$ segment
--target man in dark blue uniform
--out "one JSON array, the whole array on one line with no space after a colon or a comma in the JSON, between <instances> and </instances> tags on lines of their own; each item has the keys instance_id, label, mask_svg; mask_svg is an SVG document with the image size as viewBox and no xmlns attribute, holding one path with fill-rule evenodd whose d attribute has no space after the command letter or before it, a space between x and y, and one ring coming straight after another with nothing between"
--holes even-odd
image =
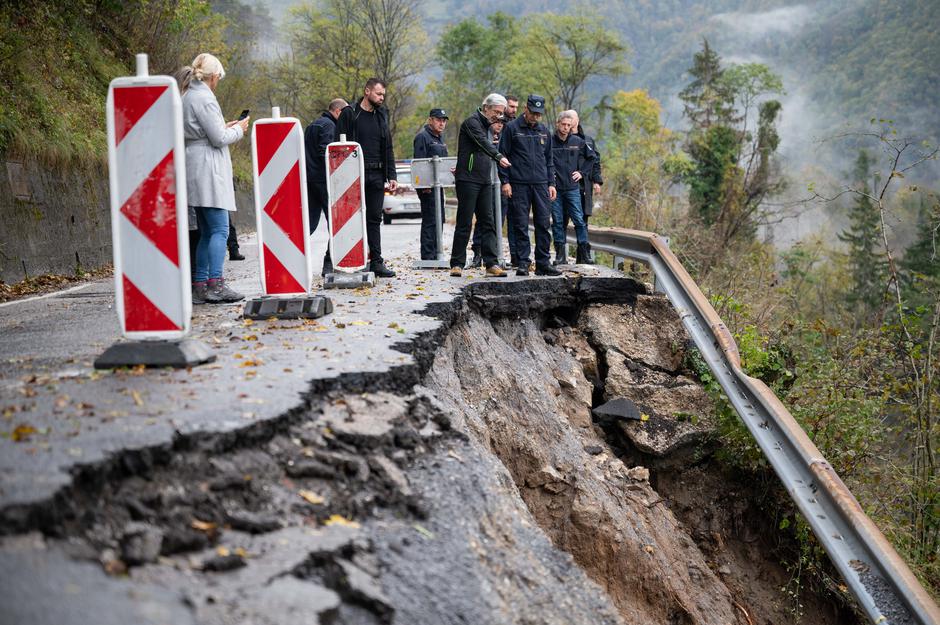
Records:
<instances>
[{"instance_id":1,"label":"man in dark blue uniform","mask_svg":"<svg viewBox=\"0 0 940 625\"><path fill-rule=\"evenodd\" d=\"M518 261L516 275L528 275L531 249L528 232L529 214L531 209L535 223L536 239L535 254L536 274L556 276L562 273L551 264L550 202L556 198L551 133L540 121L545 111L545 99L537 95L529 95L523 115L504 127L500 140L499 152L511 161L512 165L508 170L500 169L499 176L502 183L502 193L510 198L512 225L515 230L515 255Z\"/></svg>"},{"instance_id":2,"label":"man in dark blue uniform","mask_svg":"<svg viewBox=\"0 0 940 625\"><path fill-rule=\"evenodd\" d=\"M427 122L414 138L414 159L439 157L444 158L448 156L447 147L443 140L442 136L449 118L444 109L434 107L430 112ZM437 260L439 251L437 247L437 224L444 222L444 206L443 189L440 189L440 215L435 220L433 189L418 189L417 191L421 205L422 220L420 234L420 252L422 260Z\"/></svg>"},{"instance_id":3,"label":"man in dark blue uniform","mask_svg":"<svg viewBox=\"0 0 940 625\"><path fill-rule=\"evenodd\" d=\"M366 83L362 99L353 106L346 106L337 118L335 140L339 141L344 134L347 141L357 142L361 146L365 172L364 185L365 190L366 224L370 263L369 268L377 277L386 278L394 277L396 273L385 265L381 252L381 226L383 218L384 191L387 183L389 191L394 192L397 187L397 175L393 150L393 144L388 122L387 112L383 105L386 93L386 85L383 79L369 78Z\"/></svg>"},{"instance_id":4,"label":"man in dark blue uniform","mask_svg":"<svg viewBox=\"0 0 940 625\"><path fill-rule=\"evenodd\" d=\"M333 141L335 134L335 122L343 108L349 105L345 100L338 98L331 101L327 110L305 129L306 176L310 235L318 228L321 212L329 225L329 206L325 154L328 145ZM321 275L332 273L333 268L328 244L327 246Z\"/></svg>"}]
</instances>

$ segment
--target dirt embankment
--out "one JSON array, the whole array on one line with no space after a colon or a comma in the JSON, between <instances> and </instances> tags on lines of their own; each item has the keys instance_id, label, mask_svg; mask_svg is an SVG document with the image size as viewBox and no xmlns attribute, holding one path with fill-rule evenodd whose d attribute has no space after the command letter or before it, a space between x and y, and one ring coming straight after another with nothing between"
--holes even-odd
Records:
<instances>
[{"instance_id":1,"label":"dirt embankment","mask_svg":"<svg viewBox=\"0 0 940 625\"><path fill-rule=\"evenodd\" d=\"M133 452L106 472L89 469L73 489L46 508L28 511L31 524L43 531L7 537L0 573L23 581L0 591L6 606L19 594L19 606L52 595L63 575L82 588L82 602L111 605L115 618L155 624L170 616L177 623L466 624L759 624L796 622L782 588L788 578L773 552L773 526L752 502L752 487L737 483L710 461L709 400L682 366L687 339L669 303L630 280L564 280L469 286L467 298L447 309L448 328L409 347L426 371L422 385L379 392L349 384L309 396L309 407L274 422L223 437L181 439L171 448ZM823 597L804 598L802 623L847 623L855 617ZM615 397L636 403L639 421L596 420L591 409ZM48 608L41 616L21 622L79 623L81 611ZM59 562L55 583L38 579L50 562ZM127 593L161 599L126 603Z\"/></svg>"}]
</instances>

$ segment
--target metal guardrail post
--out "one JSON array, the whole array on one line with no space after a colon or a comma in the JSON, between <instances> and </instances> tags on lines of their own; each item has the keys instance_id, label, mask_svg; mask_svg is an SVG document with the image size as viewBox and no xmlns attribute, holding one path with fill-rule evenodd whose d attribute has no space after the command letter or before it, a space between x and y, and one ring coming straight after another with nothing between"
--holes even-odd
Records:
<instances>
[{"instance_id":1,"label":"metal guardrail post","mask_svg":"<svg viewBox=\"0 0 940 625\"><path fill-rule=\"evenodd\" d=\"M845 485L786 408L765 384L744 374L734 339L701 291L663 240L653 233L620 229L589 227L589 240L593 248L613 254L616 260L621 255L649 264L656 278L657 288L666 294L723 390L845 581L847 586L870 621L878 625L917 623L921 625L940 624L940 609L897 552L868 517Z\"/></svg>"}]
</instances>

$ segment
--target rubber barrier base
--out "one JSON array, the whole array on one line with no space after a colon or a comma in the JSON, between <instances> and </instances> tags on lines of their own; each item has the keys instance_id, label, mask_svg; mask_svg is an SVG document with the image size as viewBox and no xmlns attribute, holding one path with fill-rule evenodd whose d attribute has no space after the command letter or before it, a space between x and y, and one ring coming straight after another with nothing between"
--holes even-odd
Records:
<instances>
[{"instance_id":1,"label":"rubber barrier base","mask_svg":"<svg viewBox=\"0 0 940 625\"><path fill-rule=\"evenodd\" d=\"M148 340L119 342L108 348L94 363L95 369L110 369L120 367L131 367L143 365L147 367L163 367L186 368L215 361L216 357L203 342L192 339L176 340Z\"/></svg>"},{"instance_id":2,"label":"rubber barrier base","mask_svg":"<svg viewBox=\"0 0 940 625\"><path fill-rule=\"evenodd\" d=\"M372 287L375 285L375 276L373 272L348 273L341 273L339 272L327 274L324 279L323 289L349 288Z\"/></svg>"},{"instance_id":3,"label":"rubber barrier base","mask_svg":"<svg viewBox=\"0 0 940 625\"><path fill-rule=\"evenodd\" d=\"M262 297L251 300L246 303L242 316L247 319L262 320L271 318L286 319L296 319L300 318L311 319L318 318L333 312L333 304L331 299L323 296L308 296L304 297Z\"/></svg>"}]
</instances>

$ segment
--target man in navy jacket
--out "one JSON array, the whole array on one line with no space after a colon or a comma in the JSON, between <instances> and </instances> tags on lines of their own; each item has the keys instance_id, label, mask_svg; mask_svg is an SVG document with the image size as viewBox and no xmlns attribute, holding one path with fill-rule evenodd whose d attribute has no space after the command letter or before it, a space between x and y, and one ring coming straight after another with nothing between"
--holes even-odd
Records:
<instances>
[{"instance_id":1,"label":"man in navy jacket","mask_svg":"<svg viewBox=\"0 0 940 625\"><path fill-rule=\"evenodd\" d=\"M331 101L327 110L305 129L305 152L309 223L310 235L314 232L319 224L321 211L329 225L329 208L325 154L328 145L333 141L335 133L335 122L343 108L348 105L345 100L338 98ZM327 245L321 275L332 273L333 268L328 245Z\"/></svg>"},{"instance_id":2,"label":"man in navy jacket","mask_svg":"<svg viewBox=\"0 0 940 625\"><path fill-rule=\"evenodd\" d=\"M442 136L449 118L444 109L434 108L429 111L429 116L426 124L416 135L413 143L415 159L420 159L437 157L444 158L448 156L448 151ZM422 220L420 234L420 252L422 260L437 260L440 250L437 249L437 237L438 219L442 225L444 218L444 208L443 189L440 190L440 214L435 220L433 189L418 189L417 191L421 205Z\"/></svg>"},{"instance_id":3,"label":"man in navy jacket","mask_svg":"<svg viewBox=\"0 0 940 625\"><path fill-rule=\"evenodd\" d=\"M553 231L556 254L555 265L568 264L565 256L566 240L565 226L568 217L574 223L578 242L576 263L584 263L587 256L587 230L581 203L581 181L589 176L593 167L594 155L583 139L575 134L573 125L576 119L575 115L570 111L564 111L558 116L555 133L553 137L553 155L557 196L552 205L552 215Z\"/></svg>"},{"instance_id":4,"label":"man in navy jacket","mask_svg":"<svg viewBox=\"0 0 940 625\"><path fill-rule=\"evenodd\" d=\"M531 209L534 217L536 242L535 251L536 274L557 276L562 273L551 265L550 250L551 239L550 226L550 203L556 199L555 175L552 153L552 135L540 121L545 111L545 101L542 96L529 95L523 114L504 128L500 138L499 152L512 162L511 168L498 170L503 194L510 198L512 224L515 231L515 254L518 262L516 275L528 275L531 249L528 232L529 214Z\"/></svg>"}]
</instances>

